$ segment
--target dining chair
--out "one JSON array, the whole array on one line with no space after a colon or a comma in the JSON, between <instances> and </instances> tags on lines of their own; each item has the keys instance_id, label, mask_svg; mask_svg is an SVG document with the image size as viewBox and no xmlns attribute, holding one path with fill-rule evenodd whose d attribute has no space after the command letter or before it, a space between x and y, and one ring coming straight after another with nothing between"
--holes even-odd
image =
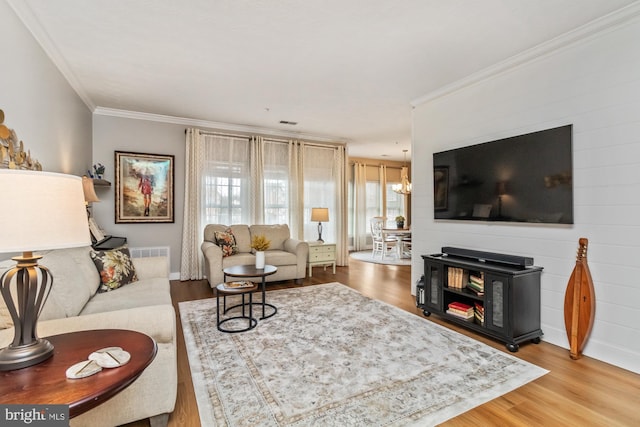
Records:
<instances>
[{"instance_id":1,"label":"dining chair","mask_svg":"<svg viewBox=\"0 0 640 427\"><path fill-rule=\"evenodd\" d=\"M381 259L388 255L394 248L398 241L394 238L383 238L383 234L382 231L386 221L386 217L373 217L370 223L373 243L372 257L375 258L379 254Z\"/></svg>"}]
</instances>

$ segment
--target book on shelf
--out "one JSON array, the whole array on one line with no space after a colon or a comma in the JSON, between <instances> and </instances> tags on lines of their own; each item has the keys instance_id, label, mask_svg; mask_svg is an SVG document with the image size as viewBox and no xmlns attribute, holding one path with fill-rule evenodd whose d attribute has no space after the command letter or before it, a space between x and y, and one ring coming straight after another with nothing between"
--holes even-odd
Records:
<instances>
[{"instance_id":1,"label":"book on shelf","mask_svg":"<svg viewBox=\"0 0 640 427\"><path fill-rule=\"evenodd\" d=\"M469 281L476 284L480 286L484 286L484 275L482 272L479 276L471 274L469 276Z\"/></svg>"},{"instance_id":2,"label":"book on shelf","mask_svg":"<svg viewBox=\"0 0 640 427\"><path fill-rule=\"evenodd\" d=\"M449 308L448 311L452 312L450 313L455 313L465 317L471 315L473 315L474 311L473 310L465 311L460 310L453 308Z\"/></svg>"},{"instance_id":3,"label":"book on shelf","mask_svg":"<svg viewBox=\"0 0 640 427\"><path fill-rule=\"evenodd\" d=\"M225 282L223 286L227 289L236 289L249 288L254 286L254 283L249 281L234 281L230 282Z\"/></svg>"},{"instance_id":4,"label":"book on shelf","mask_svg":"<svg viewBox=\"0 0 640 427\"><path fill-rule=\"evenodd\" d=\"M472 313L469 315L459 313L450 309L449 309L445 312L448 314L457 318L464 319L462 320L469 321L473 321L474 317L474 314Z\"/></svg>"},{"instance_id":5,"label":"book on shelf","mask_svg":"<svg viewBox=\"0 0 640 427\"><path fill-rule=\"evenodd\" d=\"M463 289L468 281L468 272L462 268L454 267L449 267L447 275L447 284L449 288L458 289Z\"/></svg>"},{"instance_id":6,"label":"book on shelf","mask_svg":"<svg viewBox=\"0 0 640 427\"><path fill-rule=\"evenodd\" d=\"M448 304L449 309L450 308L454 308L459 310L466 311L473 308L473 306L461 302L455 301L454 301Z\"/></svg>"},{"instance_id":7,"label":"book on shelf","mask_svg":"<svg viewBox=\"0 0 640 427\"><path fill-rule=\"evenodd\" d=\"M476 276L470 275L469 280L467 284L467 287L476 291L484 291L484 279Z\"/></svg>"},{"instance_id":8,"label":"book on shelf","mask_svg":"<svg viewBox=\"0 0 640 427\"><path fill-rule=\"evenodd\" d=\"M447 312L453 315L457 315L466 319L473 318L474 312L474 307L470 305L462 303L457 301L452 301L454 302L449 303Z\"/></svg>"}]
</instances>

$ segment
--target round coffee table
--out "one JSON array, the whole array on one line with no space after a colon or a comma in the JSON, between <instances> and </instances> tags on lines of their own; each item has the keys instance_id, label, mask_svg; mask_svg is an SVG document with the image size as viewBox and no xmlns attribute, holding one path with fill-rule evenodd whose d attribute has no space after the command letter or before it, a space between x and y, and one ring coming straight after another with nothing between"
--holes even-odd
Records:
<instances>
[{"instance_id":1,"label":"round coffee table","mask_svg":"<svg viewBox=\"0 0 640 427\"><path fill-rule=\"evenodd\" d=\"M252 302L252 304L262 304L262 315L261 320L271 317L277 313L277 309L274 305L266 303L266 284L265 277L277 273L277 267L272 265L266 265L261 269L256 268L255 265L240 265L229 267L223 269L224 277L224 281L227 282L227 277L253 278L260 277L261 279L261 284L262 302ZM272 308L273 312L268 315L265 314L265 309L267 306ZM236 307L236 306L228 308L230 309Z\"/></svg>"},{"instance_id":2,"label":"round coffee table","mask_svg":"<svg viewBox=\"0 0 640 427\"><path fill-rule=\"evenodd\" d=\"M152 338L140 332L125 330L106 329L74 332L44 337L54 345L53 356L38 364L17 370L0 372L0 404L69 404L69 416L73 418L97 406L115 395L133 383L153 360L157 352L157 344ZM117 346L130 353L131 357L129 362L117 368L105 369L89 377L74 380L66 378L66 370L76 363L86 360L92 352L109 346Z\"/></svg>"}]
</instances>

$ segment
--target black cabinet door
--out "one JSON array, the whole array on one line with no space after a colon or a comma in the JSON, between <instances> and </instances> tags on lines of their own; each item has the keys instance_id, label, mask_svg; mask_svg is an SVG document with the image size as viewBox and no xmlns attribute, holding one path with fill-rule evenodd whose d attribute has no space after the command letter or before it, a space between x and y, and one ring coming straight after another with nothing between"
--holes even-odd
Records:
<instances>
[{"instance_id":1,"label":"black cabinet door","mask_svg":"<svg viewBox=\"0 0 640 427\"><path fill-rule=\"evenodd\" d=\"M485 326L489 329L505 336L510 336L509 303L509 277L505 276L487 273L485 276Z\"/></svg>"},{"instance_id":2,"label":"black cabinet door","mask_svg":"<svg viewBox=\"0 0 640 427\"><path fill-rule=\"evenodd\" d=\"M442 312L442 306L443 302L442 292L444 272L444 265L441 263L425 261L425 308L434 312Z\"/></svg>"}]
</instances>

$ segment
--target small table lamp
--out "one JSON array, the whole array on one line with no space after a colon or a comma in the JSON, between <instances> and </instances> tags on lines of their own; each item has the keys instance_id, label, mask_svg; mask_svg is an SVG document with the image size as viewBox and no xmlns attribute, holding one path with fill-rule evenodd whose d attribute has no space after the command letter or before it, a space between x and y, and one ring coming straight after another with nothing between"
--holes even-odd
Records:
<instances>
[{"instance_id":1,"label":"small table lamp","mask_svg":"<svg viewBox=\"0 0 640 427\"><path fill-rule=\"evenodd\" d=\"M82 182L84 198L88 217L91 217L90 204L94 202L98 202L100 201L97 195L96 195L94 186L93 179L86 176L82 176Z\"/></svg>"},{"instance_id":2,"label":"small table lamp","mask_svg":"<svg viewBox=\"0 0 640 427\"><path fill-rule=\"evenodd\" d=\"M323 243L325 242L322 238L322 222L329 222L329 212L328 208L312 208L311 221L318 221L318 232L319 236L317 241Z\"/></svg>"},{"instance_id":3,"label":"small table lamp","mask_svg":"<svg viewBox=\"0 0 640 427\"><path fill-rule=\"evenodd\" d=\"M2 235L0 242L0 253L11 253L22 252L22 256L15 256L16 266L6 271L0 278L0 291L14 325L14 339L9 346L0 350L0 370L7 371L35 365L49 358L54 353L51 342L37 337L37 321L53 284L53 279L47 267L38 265L38 260L43 257L32 253L36 250L59 249L90 245L89 231L84 199L82 181L79 177L64 174L21 170L0 169L0 187L2 191L3 207L0 211L0 228Z\"/></svg>"}]
</instances>

